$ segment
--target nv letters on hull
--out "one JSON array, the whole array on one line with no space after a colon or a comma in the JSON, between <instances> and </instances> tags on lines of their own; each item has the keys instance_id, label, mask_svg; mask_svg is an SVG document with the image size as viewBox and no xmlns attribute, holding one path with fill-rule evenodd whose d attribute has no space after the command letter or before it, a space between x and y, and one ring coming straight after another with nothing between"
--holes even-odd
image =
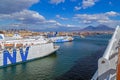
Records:
<instances>
[{"instance_id":1,"label":"nv letters on hull","mask_svg":"<svg viewBox=\"0 0 120 80\"><path fill-rule=\"evenodd\" d=\"M8 64L8 60L12 63L10 64L15 64L17 61L17 54L18 54L16 49L13 49L12 53L11 54L8 50L4 50L3 53L3 66L7 66ZM29 51L29 47L26 47L25 51L23 51L23 48L19 49L19 53L21 57L21 61L23 62L27 60L28 55Z\"/></svg>"}]
</instances>

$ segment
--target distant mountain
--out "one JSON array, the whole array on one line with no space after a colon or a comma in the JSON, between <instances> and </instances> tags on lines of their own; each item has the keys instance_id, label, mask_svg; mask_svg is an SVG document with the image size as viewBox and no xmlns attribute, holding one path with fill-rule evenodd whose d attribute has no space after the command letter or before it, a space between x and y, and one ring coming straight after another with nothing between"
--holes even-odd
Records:
<instances>
[{"instance_id":1,"label":"distant mountain","mask_svg":"<svg viewBox=\"0 0 120 80\"><path fill-rule=\"evenodd\" d=\"M91 31L95 30L95 27L93 26L89 26L81 30L84 31Z\"/></svg>"},{"instance_id":2,"label":"distant mountain","mask_svg":"<svg viewBox=\"0 0 120 80\"><path fill-rule=\"evenodd\" d=\"M98 30L103 31L113 31L115 29L110 27L109 27L105 25L99 25L95 28Z\"/></svg>"},{"instance_id":3,"label":"distant mountain","mask_svg":"<svg viewBox=\"0 0 120 80\"><path fill-rule=\"evenodd\" d=\"M109 27L105 25L99 25L95 27L93 26L89 26L81 30L82 31L113 31L115 29L110 27Z\"/></svg>"},{"instance_id":4,"label":"distant mountain","mask_svg":"<svg viewBox=\"0 0 120 80\"><path fill-rule=\"evenodd\" d=\"M49 28L47 28L40 30L42 29L31 29L29 30L38 32L43 31L47 32L50 31L50 32L54 31L57 32L55 31L59 32L62 32L67 31L65 32L74 31L77 29L78 30L82 29L78 27L64 27L60 26L62 27Z\"/></svg>"}]
</instances>

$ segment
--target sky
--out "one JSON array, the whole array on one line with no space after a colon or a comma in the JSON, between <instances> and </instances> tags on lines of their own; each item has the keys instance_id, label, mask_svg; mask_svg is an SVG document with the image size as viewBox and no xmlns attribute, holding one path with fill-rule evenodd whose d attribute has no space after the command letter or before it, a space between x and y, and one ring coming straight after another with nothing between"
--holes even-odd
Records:
<instances>
[{"instance_id":1,"label":"sky","mask_svg":"<svg viewBox=\"0 0 120 80\"><path fill-rule=\"evenodd\" d=\"M11 0L0 0L0 29L24 29L39 30L43 31L46 30L47 31L51 30L55 31L64 30L74 30L81 29L90 25L95 26L102 24L107 25L111 27L116 27L116 25L120 25L120 4L119 6L120 0Z\"/></svg>"}]
</instances>

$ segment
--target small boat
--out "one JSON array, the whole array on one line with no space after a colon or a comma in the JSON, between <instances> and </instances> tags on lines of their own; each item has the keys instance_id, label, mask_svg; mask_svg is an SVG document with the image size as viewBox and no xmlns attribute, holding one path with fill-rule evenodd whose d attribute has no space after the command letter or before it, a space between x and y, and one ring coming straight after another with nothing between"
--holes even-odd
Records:
<instances>
[{"instance_id":1,"label":"small boat","mask_svg":"<svg viewBox=\"0 0 120 80\"><path fill-rule=\"evenodd\" d=\"M81 38L85 38L85 36L84 35L80 35Z\"/></svg>"}]
</instances>

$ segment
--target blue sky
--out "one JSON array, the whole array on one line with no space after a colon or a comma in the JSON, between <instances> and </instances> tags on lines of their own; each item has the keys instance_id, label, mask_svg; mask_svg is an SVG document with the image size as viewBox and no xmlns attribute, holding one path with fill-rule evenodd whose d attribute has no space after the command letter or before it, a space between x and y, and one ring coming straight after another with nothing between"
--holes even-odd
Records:
<instances>
[{"instance_id":1,"label":"blue sky","mask_svg":"<svg viewBox=\"0 0 120 80\"><path fill-rule=\"evenodd\" d=\"M26 29L45 30L58 30L59 32L60 28L62 30L76 30L91 25L96 26L100 24L104 24L109 26L112 27L116 27L116 25L120 25L120 4L119 6L120 0L80 0L18 0L20 1L12 0L13 1L7 0L0 0L0 29L4 29L15 28L21 29L26 28Z\"/></svg>"}]
</instances>

